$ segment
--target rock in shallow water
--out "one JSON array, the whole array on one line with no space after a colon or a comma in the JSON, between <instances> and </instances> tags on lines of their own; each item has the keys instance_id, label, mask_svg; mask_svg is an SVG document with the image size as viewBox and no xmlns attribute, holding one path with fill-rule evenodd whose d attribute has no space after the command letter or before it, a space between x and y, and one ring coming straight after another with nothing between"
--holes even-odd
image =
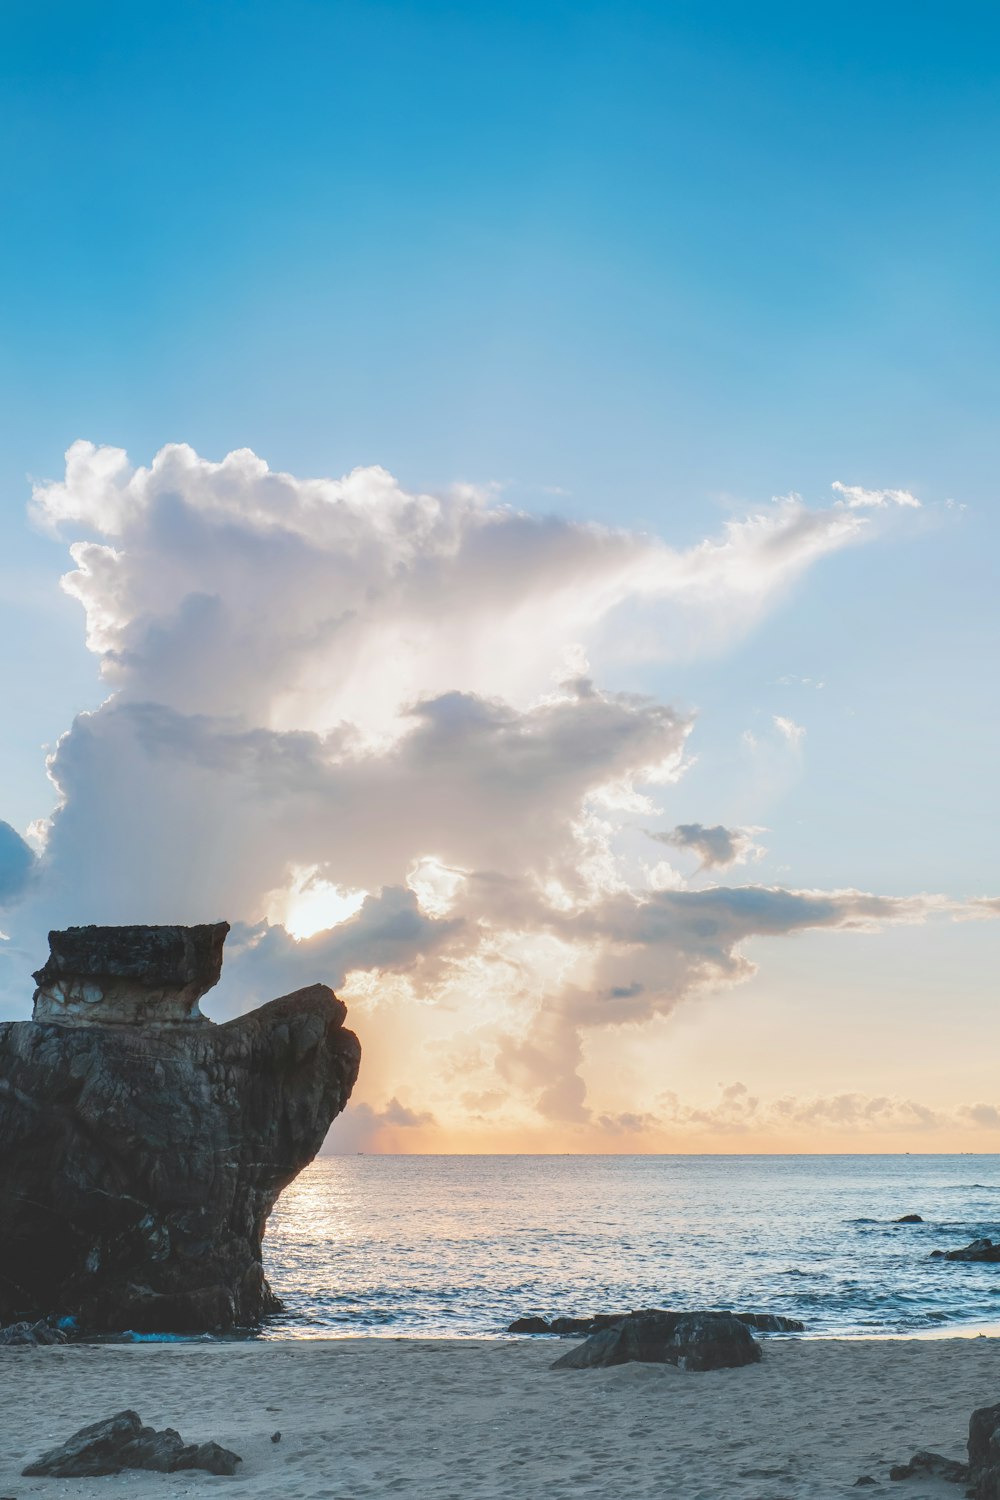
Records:
<instances>
[{"instance_id":1,"label":"rock in shallow water","mask_svg":"<svg viewBox=\"0 0 1000 1500\"><path fill-rule=\"evenodd\" d=\"M657 1308L638 1310L630 1313L600 1314L590 1317L560 1317L550 1320L534 1315L517 1318L505 1330L513 1334L554 1334L563 1336L577 1333L589 1335L618 1324L626 1318L656 1315L667 1315L667 1310ZM804 1332L805 1324L799 1320L771 1313L730 1313L725 1315L735 1317L748 1327L760 1332ZM715 1311L708 1316L720 1315Z\"/></svg>"},{"instance_id":2,"label":"rock in shallow water","mask_svg":"<svg viewBox=\"0 0 1000 1500\"><path fill-rule=\"evenodd\" d=\"M53 957L38 975L40 993L58 984L71 997L81 984L94 982L106 998L82 1000L71 1018L0 1024L0 1322L41 1317L54 1310L75 1315L82 1330L217 1331L255 1324L278 1305L262 1273L261 1242L266 1220L280 1192L316 1154L331 1122L347 1102L359 1069L360 1045L343 1024L347 1010L324 984L312 985L221 1026L193 1015L191 1007L217 975L226 925L212 928L74 929L51 937ZM166 1022L154 1021L158 990ZM176 1017L189 1001L188 1020ZM118 988L104 984L109 971Z\"/></svg>"},{"instance_id":3,"label":"rock in shallow water","mask_svg":"<svg viewBox=\"0 0 1000 1500\"><path fill-rule=\"evenodd\" d=\"M970 1475L969 1466L940 1454L926 1450L919 1450L906 1464L894 1465L889 1470L889 1480L904 1480L913 1477L936 1477L952 1483L966 1483Z\"/></svg>"},{"instance_id":4,"label":"rock in shallow water","mask_svg":"<svg viewBox=\"0 0 1000 1500\"><path fill-rule=\"evenodd\" d=\"M994 1243L990 1238L980 1238L961 1248L950 1251L935 1250L931 1252L931 1258L941 1258L951 1261L961 1262L992 1263L1000 1262L1000 1243Z\"/></svg>"},{"instance_id":5,"label":"rock in shallow water","mask_svg":"<svg viewBox=\"0 0 1000 1500\"><path fill-rule=\"evenodd\" d=\"M48 1451L21 1471L25 1477L44 1476L62 1478L96 1477L118 1473L125 1469L142 1469L166 1473L200 1469L216 1475L232 1476L241 1461L239 1456L215 1443L185 1444L176 1430L169 1428L160 1431L144 1426L136 1411L124 1410L111 1417L80 1429L64 1443Z\"/></svg>"},{"instance_id":6,"label":"rock in shallow water","mask_svg":"<svg viewBox=\"0 0 1000 1500\"><path fill-rule=\"evenodd\" d=\"M761 1361L761 1350L746 1325L733 1315L721 1312L684 1313L651 1311L631 1315L591 1336L552 1364L552 1370L579 1369L612 1366L630 1362L669 1363L686 1370L699 1371L738 1367Z\"/></svg>"}]
</instances>

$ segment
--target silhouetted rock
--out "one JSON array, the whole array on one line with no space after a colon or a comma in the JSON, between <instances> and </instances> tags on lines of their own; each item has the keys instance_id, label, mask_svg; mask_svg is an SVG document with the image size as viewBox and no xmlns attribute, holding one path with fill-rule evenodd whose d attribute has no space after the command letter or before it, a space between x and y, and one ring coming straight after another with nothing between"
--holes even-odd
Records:
<instances>
[{"instance_id":1,"label":"silhouetted rock","mask_svg":"<svg viewBox=\"0 0 1000 1500\"><path fill-rule=\"evenodd\" d=\"M780 1315L765 1313L735 1313L736 1317L747 1326L759 1332L804 1332L805 1324L800 1320Z\"/></svg>"},{"instance_id":2,"label":"silhouetted rock","mask_svg":"<svg viewBox=\"0 0 1000 1500\"><path fill-rule=\"evenodd\" d=\"M620 1324L624 1319L666 1315L666 1309L638 1309L629 1313L599 1314L589 1318L561 1317L549 1320L539 1316L529 1316L516 1319L506 1328L508 1333L565 1335L580 1334L589 1335ZM803 1332L806 1326L799 1320L769 1313L740 1313L730 1314L748 1327L760 1332Z\"/></svg>"},{"instance_id":3,"label":"silhouetted rock","mask_svg":"<svg viewBox=\"0 0 1000 1500\"><path fill-rule=\"evenodd\" d=\"M198 1469L217 1475L233 1475L242 1458L212 1441L199 1445L185 1444L174 1429L157 1430L144 1426L136 1411L126 1410L111 1417L80 1429L59 1447L49 1450L22 1471L25 1477L85 1478L118 1473L125 1469L143 1469L167 1473Z\"/></svg>"},{"instance_id":4,"label":"silhouetted rock","mask_svg":"<svg viewBox=\"0 0 1000 1500\"><path fill-rule=\"evenodd\" d=\"M285 996L222 1026L197 1015L197 999L218 975L227 924L197 928L85 928L51 936L52 958L38 974L36 1005L48 1019L0 1025L0 1321L36 1319L52 1308L75 1315L83 1330L216 1331L254 1324L278 1305L261 1271L261 1241L267 1219L280 1192L315 1155L353 1088L361 1056L357 1038L343 1027L346 1007L321 983Z\"/></svg>"},{"instance_id":5,"label":"silhouetted rock","mask_svg":"<svg viewBox=\"0 0 1000 1500\"><path fill-rule=\"evenodd\" d=\"M995 1243L990 1239L984 1237L971 1242L968 1246L949 1251L936 1250L931 1252L931 1258L942 1258L950 1261L963 1262L993 1263L1000 1262L1000 1243Z\"/></svg>"},{"instance_id":6,"label":"silhouetted rock","mask_svg":"<svg viewBox=\"0 0 1000 1500\"><path fill-rule=\"evenodd\" d=\"M910 1224L923 1223L924 1221L921 1215L916 1213L909 1213L893 1221L898 1224Z\"/></svg>"},{"instance_id":7,"label":"silhouetted rock","mask_svg":"<svg viewBox=\"0 0 1000 1500\"><path fill-rule=\"evenodd\" d=\"M549 1327L551 1333L562 1336L578 1334L588 1334L595 1331L596 1319L583 1317L560 1316L551 1320Z\"/></svg>"},{"instance_id":8,"label":"silhouetted rock","mask_svg":"<svg viewBox=\"0 0 1000 1500\"><path fill-rule=\"evenodd\" d=\"M631 1362L670 1363L687 1370L702 1371L743 1366L761 1360L761 1351L746 1325L732 1314L721 1312L682 1313L652 1311L632 1315L594 1334L553 1363L552 1370L604 1367Z\"/></svg>"}]
</instances>

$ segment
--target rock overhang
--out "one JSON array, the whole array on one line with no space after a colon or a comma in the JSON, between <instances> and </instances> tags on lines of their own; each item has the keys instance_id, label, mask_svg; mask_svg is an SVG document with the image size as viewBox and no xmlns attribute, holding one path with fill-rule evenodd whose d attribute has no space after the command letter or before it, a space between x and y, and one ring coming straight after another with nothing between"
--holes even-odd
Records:
<instances>
[{"instance_id":1,"label":"rock overhang","mask_svg":"<svg viewBox=\"0 0 1000 1500\"><path fill-rule=\"evenodd\" d=\"M74 1025L107 1024L171 1025L205 1020L198 1007L198 1000L219 981L229 923L223 922L190 926L82 926L49 932L50 954L45 964L32 975L35 981L33 1020Z\"/></svg>"}]
</instances>

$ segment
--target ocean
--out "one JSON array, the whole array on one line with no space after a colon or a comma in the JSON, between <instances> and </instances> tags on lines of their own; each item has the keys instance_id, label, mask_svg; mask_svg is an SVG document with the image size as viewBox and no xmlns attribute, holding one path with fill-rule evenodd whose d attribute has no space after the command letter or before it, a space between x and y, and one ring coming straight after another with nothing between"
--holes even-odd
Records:
<instances>
[{"instance_id":1,"label":"ocean","mask_svg":"<svg viewBox=\"0 0 1000 1500\"><path fill-rule=\"evenodd\" d=\"M1000 1239L1000 1156L359 1156L320 1157L282 1194L265 1236L265 1269L287 1310L270 1321L264 1336L305 1338L353 1335L478 1337L499 1335L520 1314L579 1315L649 1306L774 1312L802 1319L814 1334L881 1334L952 1330L1000 1322L1000 1267L932 1260L931 1250L957 1247L983 1235ZM893 1220L917 1212L926 1222L902 1226Z\"/></svg>"}]
</instances>

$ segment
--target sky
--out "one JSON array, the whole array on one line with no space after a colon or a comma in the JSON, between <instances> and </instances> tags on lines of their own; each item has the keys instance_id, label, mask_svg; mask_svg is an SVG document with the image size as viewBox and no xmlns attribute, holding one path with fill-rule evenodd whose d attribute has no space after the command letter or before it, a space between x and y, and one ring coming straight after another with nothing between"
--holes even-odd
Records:
<instances>
[{"instance_id":1,"label":"sky","mask_svg":"<svg viewBox=\"0 0 1000 1500\"><path fill-rule=\"evenodd\" d=\"M365 1050L356 1098L329 1138L337 1151L994 1151L1000 1144L998 965L996 609L1000 20L991 4L592 4L48 3L10 0L0 28L0 1016L26 1018L48 928L82 922L231 921L224 981L204 1007L216 1020L320 978L342 993Z\"/></svg>"}]
</instances>

